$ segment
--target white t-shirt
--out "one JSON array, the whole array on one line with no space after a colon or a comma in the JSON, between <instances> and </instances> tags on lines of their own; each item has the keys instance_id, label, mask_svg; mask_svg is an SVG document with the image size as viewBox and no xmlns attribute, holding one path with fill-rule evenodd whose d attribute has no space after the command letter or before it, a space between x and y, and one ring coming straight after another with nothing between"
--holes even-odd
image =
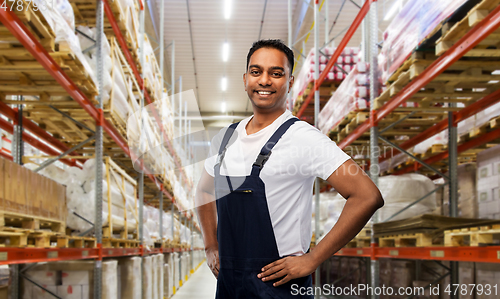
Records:
<instances>
[{"instance_id":1,"label":"white t-shirt","mask_svg":"<svg viewBox=\"0 0 500 299\"><path fill-rule=\"evenodd\" d=\"M260 177L265 184L265 191L271 220L280 256L291 255L302 255L309 249L312 233L311 225L312 217L312 203L314 178L319 177L325 180L340 166L350 158L336 144L314 127L303 121L298 121L292 125L272 149L272 153L262 169ZM252 116L241 121L233 135L238 135L228 147L221 168L221 175L230 176L250 176L252 165L256 159L261 149L280 125L294 116L287 110L271 124L254 134L247 135L245 128ZM222 139L227 127L217 134L212 140L209 158L205 162L205 170L214 177L214 166Z\"/></svg>"}]
</instances>

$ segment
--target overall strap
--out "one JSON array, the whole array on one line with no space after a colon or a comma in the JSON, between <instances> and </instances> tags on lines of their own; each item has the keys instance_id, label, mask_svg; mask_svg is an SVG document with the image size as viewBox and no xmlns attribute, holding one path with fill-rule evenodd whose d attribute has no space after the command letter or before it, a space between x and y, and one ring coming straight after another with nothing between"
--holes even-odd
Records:
<instances>
[{"instance_id":1,"label":"overall strap","mask_svg":"<svg viewBox=\"0 0 500 299\"><path fill-rule=\"evenodd\" d=\"M219 150L216 162L214 166L214 170L215 170L214 174L219 176L220 172L220 166L224 157L227 148L226 148L229 141L239 123L239 122L230 125L226 131L223 137Z\"/></svg>"},{"instance_id":2,"label":"overall strap","mask_svg":"<svg viewBox=\"0 0 500 299\"><path fill-rule=\"evenodd\" d=\"M275 132L266 143L261 150L256 160L252 166L251 175L259 176L262 169L264 165L269 158L272 152L271 151L272 149L283 135L288 129L292 125L300 119L293 117L282 124Z\"/></svg>"}]
</instances>

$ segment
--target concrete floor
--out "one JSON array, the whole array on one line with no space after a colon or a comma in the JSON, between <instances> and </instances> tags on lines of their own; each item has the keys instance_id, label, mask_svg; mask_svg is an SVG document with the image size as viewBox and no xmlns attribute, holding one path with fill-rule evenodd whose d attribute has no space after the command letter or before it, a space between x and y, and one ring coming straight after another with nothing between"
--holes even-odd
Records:
<instances>
[{"instance_id":1,"label":"concrete floor","mask_svg":"<svg viewBox=\"0 0 500 299\"><path fill-rule=\"evenodd\" d=\"M208 267L206 263L203 263L198 269L183 285L176 293L171 299L211 299L215 298L216 286L216 280L210 269Z\"/></svg>"}]
</instances>

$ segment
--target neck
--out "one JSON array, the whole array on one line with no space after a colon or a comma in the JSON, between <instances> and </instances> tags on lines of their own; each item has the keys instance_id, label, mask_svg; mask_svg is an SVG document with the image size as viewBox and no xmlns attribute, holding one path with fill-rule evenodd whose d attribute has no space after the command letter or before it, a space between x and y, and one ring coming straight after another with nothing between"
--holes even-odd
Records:
<instances>
[{"instance_id":1,"label":"neck","mask_svg":"<svg viewBox=\"0 0 500 299\"><path fill-rule=\"evenodd\" d=\"M270 113L261 113L257 111L254 110L254 115L253 117L247 125L247 134L252 134L257 132L263 129L271 124L280 116L285 112L286 108L278 110L277 110Z\"/></svg>"}]
</instances>

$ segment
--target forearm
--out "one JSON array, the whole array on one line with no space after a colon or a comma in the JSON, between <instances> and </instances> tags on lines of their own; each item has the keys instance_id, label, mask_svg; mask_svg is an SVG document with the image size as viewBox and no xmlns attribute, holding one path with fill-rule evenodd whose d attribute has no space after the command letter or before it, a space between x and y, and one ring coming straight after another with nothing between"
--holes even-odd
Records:
<instances>
[{"instance_id":1,"label":"forearm","mask_svg":"<svg viewBox=\"0 0 500 299\"><path fill-rule=\"evenodd\" d=\"M198 205L196 209L200 223L203 239L206 248L215 247L216 249L218 245L217 240L217 220L216 205L215 200L209 200L210 194L203 192L199 192L196 194L197 202L201 202L206 204Z\"/></svg>"},{"instance_id":2,"label":"forearm","mask_svg":"<svg viewBox=\"0 0 500 299\"><path fill-rule=\"evenodd\" d=\"M334 254L343 247L359 233L366 224L377 209L381 207L378 199L368 201L366 198L354 197L350 197L347 201L338 221L335 225L311 252L315 262L318 266L323 262Z\"/></svg>"}]
</instances>

